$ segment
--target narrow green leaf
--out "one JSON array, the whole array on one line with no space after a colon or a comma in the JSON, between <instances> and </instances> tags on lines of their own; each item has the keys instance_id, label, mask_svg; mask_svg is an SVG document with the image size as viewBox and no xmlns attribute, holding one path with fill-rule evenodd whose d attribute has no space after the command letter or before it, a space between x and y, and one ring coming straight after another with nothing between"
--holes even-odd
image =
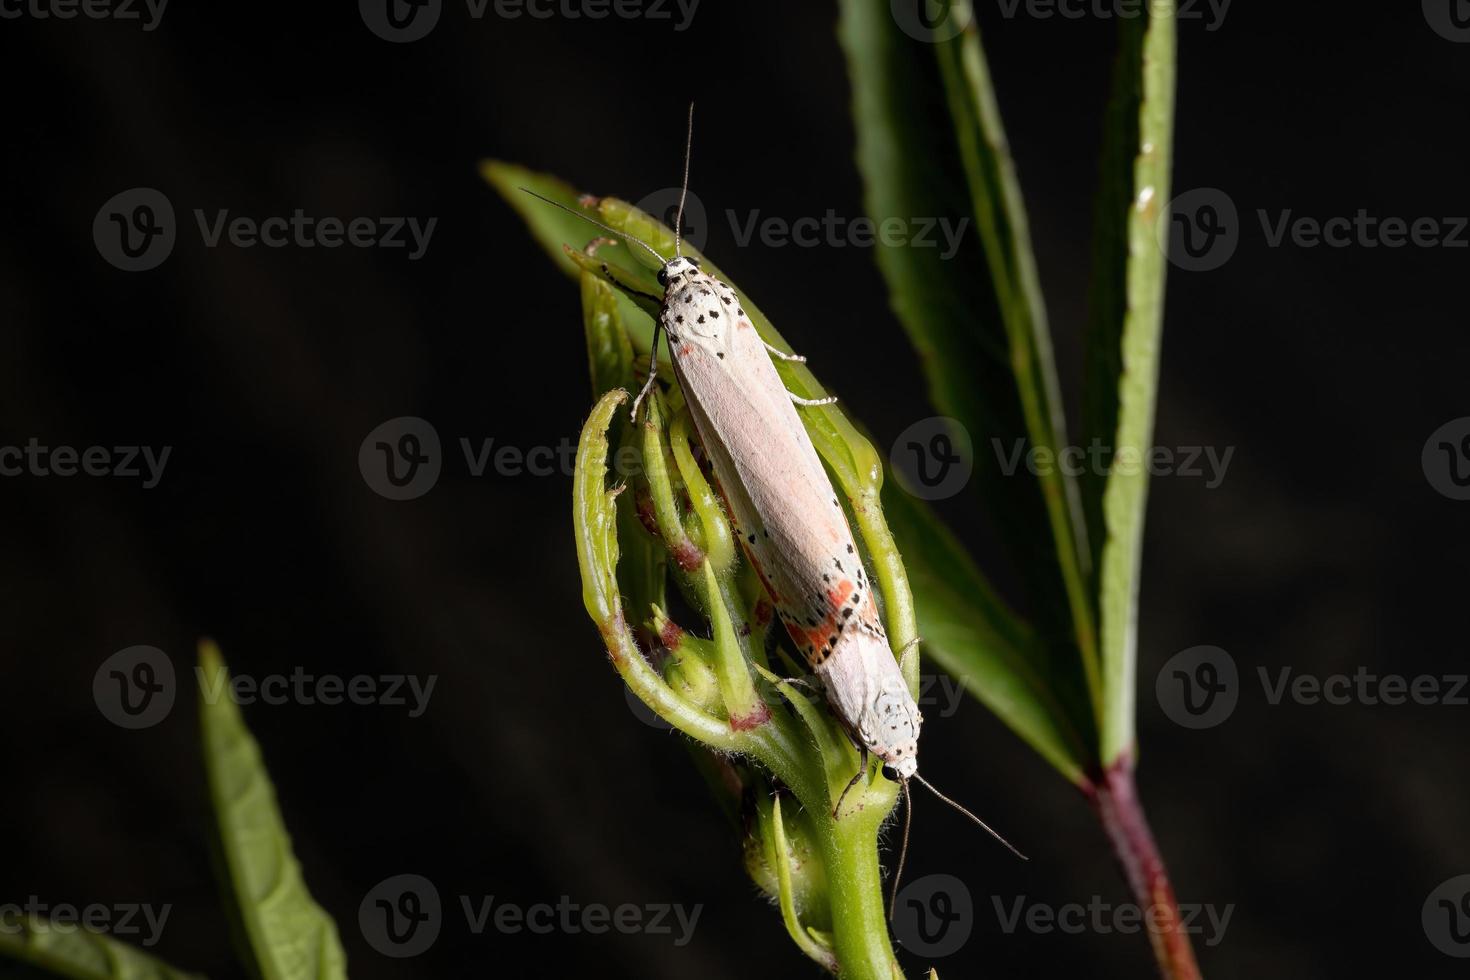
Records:
<instances>
[{"instance_id":1,"label":"narrow green leaf","mask_svg":"<svg viewBox=\"0 0 1470 980\"><path fill-rule=\"evenodd\" d=\"M1156 241L1156 225L1169 200L1175 81L1176 17L1174 3L1164 0L1147 8L1145 19L1135 27L1125 23L1122 57L1136 62L1118 67L1117 116L1126 118L1122 132L1131 139L1132 169L1125 196L1104 186L1103 200L1126 233L1126 260L1122 269L1121 305L1096 292L1098 318L1114 317L1117 328L1101 321L1092 330L1089 357L1093 372L1115 365L1114 399L1094 398L1093 425L1116 421L1111 443L1116 464L1124 461L1120 454L1137 454L1134 463L1147 458L1153 435L1167 257ZM1101 744L1103 764L1109 767L1134 748L1137 598L1148 484L1146 465L1113 465L1107 477L1100 508L1104 526L1098 589L1104 693ZM1119 271L1115 261L1098 269L1101 275Z\"/></svg>"},{"instance_id":2,"label":"narrow green leaf","mask_svg":"<svg viewBox=\"0 0 1470 980\"><path fill-rule=\"evenodd\" d=\"M934 406L963 425L974 443L977 487L996 512L1008 515L999 527L1029 585L1042 593L1057 586L1053 561L1037 561L1036 541L1045 540L1047 522L1042 500L1032 481L1007 476L988 463L992 438L1006 448L1026 434L999 301L973 224L965 171L956 147L942 78L934 47L899 32L886 0L842 0L839 34L848 59L857 143L857 163L864 180L865 209L874 222L940 218L968 224L956 253L946 260L940 250L879 244L874 254L888 286L891 306L917 352Z\"/></svg>"},{"instance_id":3,"label":"narrow green leaf","mask_svg":"<svg viewBox=\"0 0 1470 980\"><path fill-rule=\"evenodd\" d=\"M203 980L200 975L180 971L129 945L104 934L88 931L73 924L59 926L37 916L5 921L5 928L0 930L0 954L68 980Z\"/></svg>"},{"instance_id":4,"label":"narrow green leaf","mask_svg":"<svg viewBox=\"0 0 1470 980\"><path fill-rule=\"evenodd\" d=\"M949 14L968 27L936 47L983 250L997 294L1030 445L1055 455L1066 446L1065 422L1047 320L1020 187L999 112L974 15L967 0L949 3ZM1038 476L1077 646L1095 711L1100 708L1101 690L1094 611L1090 589L1091 563L1077 482L1061 467L1052 466Z\"/></svg>"},{"instance_id":5,"label":"narrow green leaf","mask_svg":"<svg viewBox=\"0 0 1470 980\"><path fill-rule=\"evenodd\" d=\"M580 278L584 331L586 337L593 395L598 398L615 389L627 389L636 386L632 345L624 325L620 303L625 301L612 287L595 275L583 271ZM632 609L644 610L665 604L665 551L651 535L644 533L637 512L637 493L622 493L617 503L619 536L624 543L624 559L617 568L618 585ZM616 416L612 422L610 439L621 459L629 462L637 456L637 432L629 420Z\"/></svg>"},{"instance_id":6,"label":"narrow green leaf","mask_svg":"<svg viewBox=\"0 0 1470 980\"><path fill-rule=\"evenodd\" d=\"M264 980L333 980L346 977L346 963L334 921L311 897L297 862L258 746L243 721L239 708L229 693L229 675L216 646L207 641L200 644L200 708L206 773L235 911L247 941L253 974Z\"/></svg>"},{"instance_id":7,"label":"narrow green leaf","mask_svg":"<svg viewBox=\"0 0 1470 980\"><path fill-rule=\"evenodd\" d=\"M930 5L931 24L969 26L931 44L903 32L886 1L842 0L839 33L847 54L866 210L874 220L936 218L970 222L956 254L946 259L938 249L881 245L876 251L895 312L920 356L934 406L963 425L974 444L974 482L1012 555L1040 622L1072 623L1059 637L1053 631L1029 641L1032 676L1017 688L1040 696L1029 708L1002 717L1072 779L1086 755L1053 737L1059 730L1090 733L1064 742L1090 745L1101 691L1086 550L1076 490L1059 470L1039 481L1003 470L997 459L1030 448L1058 448L1066 439L1049 336L1018 185L971 13L965 4ZM964 619L986 634L1005 636L1017 619L994 600L991 588L966 558L968 589L955 601L974 603ZM925 534L910 542L911 524L894 531L912 573L930 558L918 550L934 540ZM921 635L932 641L925 617L926 589L915 583Z\"/></svg>"},{"instance_id":8,"label":"narrow green leaf","mask_svg":"<svg viewBox=\"0 0 1470 980\"><path fill-rule=\"evenodd\" d=\"M778 883L778 903L788 934L806 956L833 973L838 972L838 963L829 943L821 943L804 927L800 921L791 879L792 854L787 841L781 810L781 799L778 793L773 800L773 814L771 823Z\"/></svg>"}]
</instances>

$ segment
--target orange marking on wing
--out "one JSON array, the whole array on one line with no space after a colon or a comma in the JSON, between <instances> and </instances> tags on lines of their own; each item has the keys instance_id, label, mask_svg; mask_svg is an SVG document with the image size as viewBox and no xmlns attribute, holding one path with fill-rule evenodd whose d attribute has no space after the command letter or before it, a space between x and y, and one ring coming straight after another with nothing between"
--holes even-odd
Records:
<instances>
[{"instance_id":1,"label":"orange marking on wing","mask_svg":"<svg viewBox=\"0 0 1470 980\"><path fill-rule=\"evenodd\" d=\"M827 594L834 611L839 611L851 596L856 587L854 581L847 579L842 579L836 587L828 590Z\"/></svg>"}]
</instances>

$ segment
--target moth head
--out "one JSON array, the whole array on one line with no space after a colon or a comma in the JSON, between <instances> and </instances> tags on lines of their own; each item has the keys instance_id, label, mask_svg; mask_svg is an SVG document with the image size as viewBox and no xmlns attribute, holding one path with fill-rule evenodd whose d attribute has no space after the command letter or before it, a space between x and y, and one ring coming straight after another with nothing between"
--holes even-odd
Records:
<instances>
[{"instance_id":1,"label":"moth head","mask_svg":"<svg viewBox=\"0 0 1470 980\"><path fill-rule=\"evenodd\" d=\"M922 719L917 707L906 688L900 684L881 690L872 703L871 713L862 726L871 737L870 747L900 779L907 779L917 771L918 737Z\"/></svg>"},{"instance_id":2,"label":"moth head","mask_svg":"<svg viewBox=\"0 0 1470 980\"><path fill-rule=\"evenodd\" d=\"M697 258L678 256L666 262L656 277L660 285L666 288L671 280L687 274L699 271L699 262Z\"/></svg>"}]
</instances>

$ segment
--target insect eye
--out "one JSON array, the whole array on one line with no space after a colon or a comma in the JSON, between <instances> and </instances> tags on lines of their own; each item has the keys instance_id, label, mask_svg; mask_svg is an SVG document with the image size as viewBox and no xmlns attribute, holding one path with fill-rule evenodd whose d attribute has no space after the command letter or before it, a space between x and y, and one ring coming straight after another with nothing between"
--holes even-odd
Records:
<instances>
[{"instance_id":1,"label":"insect eye","mask_svg":"<svg viewBox=\"0 0 1470 980\"><path fill-rule=\"evenodd\" d=\"M667 287L668 283L668 275L666 270L662 269L657 274L657 280L660 286Z\"/></svg>"}]
</instances>

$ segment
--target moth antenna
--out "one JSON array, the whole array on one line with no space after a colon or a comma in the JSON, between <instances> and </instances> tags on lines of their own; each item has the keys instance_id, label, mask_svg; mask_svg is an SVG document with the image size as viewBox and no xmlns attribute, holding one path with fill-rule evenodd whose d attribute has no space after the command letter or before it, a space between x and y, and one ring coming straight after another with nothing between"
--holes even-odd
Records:
<instances>
[{"instance_id":1,"label":"moth antenna","mask_svg":"<svg viewBox=\"0 0 1470 980\"><path fill-rule=\"evenodd\" d=\"M907 778L901 782L905 805L905 821L899 858L890 894L889 907L889 921L892 922L896 907L896 901L907 855L912 817L912 804Z\"/></svg>"},{"instance_id":2,"label":"moth antenna","mask_svg":"<svg viewBox=\"0 0 1470 980\"><path fill-rule=\"evenodd\" d=\"M635 237L619 231L606 224L583 213L560 203L552 200L521 186L522 191L543 202L584 220L620 238L636 243L648 251L662 264L668 261L649 244Z\"/></svg>"},{"instance_id":3,"label":"moth antenna","mask_svg":"<svg viewBox=\"0 0 1470 980\"><path fill-rule=\"evenodd\" d=\"M1025 860L1030 860L995 830L962 805L946 796L916 772L912 776L938 798L963 814L983 829L1019 858Z\"/></svg>"},{"instance_id":4,"label":"moth antenna","mask_svg":"<svg viewBox=\"0 0 1470 980\"><path fill-rule=\"evenodd\" d=\"M689 181L690 161L692 153L692 128L694 104L691 100L688 112L688 119L686 133L686 150L680 197L674 226L675 236L675 257L681 257L682 218L684 213Z\"/></svg>"}]
</instances>

